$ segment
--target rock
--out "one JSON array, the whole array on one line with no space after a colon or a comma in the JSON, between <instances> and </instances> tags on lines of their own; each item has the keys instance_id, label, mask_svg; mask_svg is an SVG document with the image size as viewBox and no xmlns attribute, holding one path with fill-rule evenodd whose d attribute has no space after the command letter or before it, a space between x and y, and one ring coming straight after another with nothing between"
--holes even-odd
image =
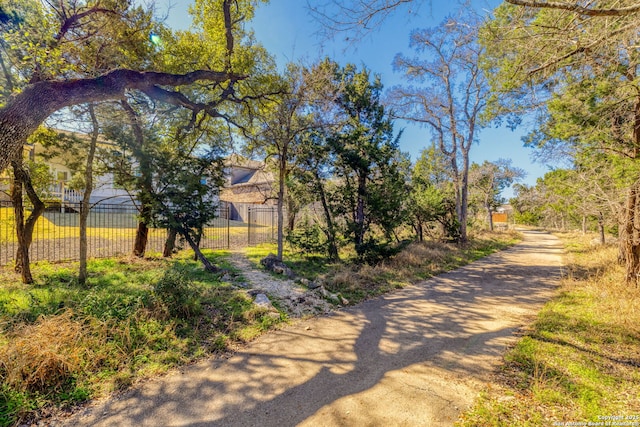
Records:
<instances>
[{"instance_id":1,"label":"rock","mask_svg":"<svg viewBox=\"0 0 640 427\"><path fill-rule=\"evenodd\" d=\"M260 307L271 308L273 307L271 302L268 297L264 294L262 293L258 293L255 298L254 303Z\"/></svg>"},{"instance_id":2,"label":"rock","mask_svg":"<svg viewBox=\"0 0 640 427\"><path fill-rule=\"evenodd\" d=\"M322 286L321 285L318 289L318 290L323 297L333 303L338 304L342 304L342 300L339 296L328 291Z\"/></svg>"},{"instance_id":3,"label":"rock","mask_svg":"<svg viewBox=\"0 0 640 427\"><path fill-rule=\"evenodd\" d=\"M291 279L295 277L295 273L283 262L277 258L277 256L273 254L269 254L267 257L263 258L260 262L267 270L275 272L275 273L284 275Z\"/></svg>"},{"instance_id":4,"label":"rock","mask_svg":"<svg viewBox=\"0 0 640 427\"><path fill-rule=\"evenodd\" d=\"M349 301L341 295L339 295L339 297L343 305L348 305L349 303Z\"/></svg>"},{"instance_id":5,"label":"rock","mask_svg":"<svg viewBox=\"0 0 640 427\"><path fill-rule=\"evenodd\" d=\"M317 289L321 287L321 284L317 282L312 281L308 281L308 283L306 286L309 288L307 289L313 290Z\"/></svg>"},{"instance_id":6,"label":"rock","mask_svg":"<svg viewBox=\"0 0 640 427\"><path fill-rule=\"evenodd\" d=\"M247 294L252 297L255 297L262 292L258 291L260 290L253 289L251 289L247 291Z\"/></svg>"},{"instance_id":7,"label":"rock","mask_svg":"<svg viewBox=\"0 0 640 427\"><path fill-rule=\"evenodd\" d=\"M275 311L271 311L266 315L270 318L275 320L279 320L280 318L281 317L279 312Z\"/></svg>"}]
</instances>

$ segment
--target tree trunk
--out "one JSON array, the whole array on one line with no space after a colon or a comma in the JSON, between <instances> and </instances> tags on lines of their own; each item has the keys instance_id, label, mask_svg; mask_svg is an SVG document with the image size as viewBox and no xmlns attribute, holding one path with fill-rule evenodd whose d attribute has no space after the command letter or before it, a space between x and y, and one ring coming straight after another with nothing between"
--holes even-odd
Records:
<instances>
[{"instance_id":1,"label":"tree trunk","mask_svg":"<svg viewBox=\"0 0 640 427\"><path fill-rule=\"evenodd\" d=\"M87 264L88 253L87 232L87 222L90 211L90 199L93 189L93 165L97 143L99 132L99 127L93 104L89 104L88 110L92 122L93 130L88 153L85 174L85 185L83 197L81 202L79 224L80 228L79 265L79 271L78 278L79 284L84 285L88 277Z\"/></svg>"},{"instance_id":2,"label":"tree trunk","mask_svg":"<svg viewBox=\"0 0 640 427\"><path fill-rule=\"evenodd\" d=\"M626 269L626 279L627 283L632 283L637 286L638 280L640 273L640 237L638 234L638 227L640 220L638 215L639 211L640 198L640 180L634 183L629 190L626 201L623 213L623 220L620 229L620 253Z\"/></svg>"},{"instance_id":3,"label":"tree trunk","mask_svg":"<svg viewBox=\"0 0 640 427\"><path fill-rule=\"evenodd\" d=\"M14 169L14 179L11 191L11 197L13 206L18 245L16 253L15 271L21 274L22 282L26 284L33 283L32 273L31 275L28 248L26 241L24 227L24 208L23 201L22 182L17 171L22 166L15 162L11 162Z\"/></svg>"},{"instance_id":4,"label":"tree trunk","mask_svg":"<svg viewBox=\"0 0 640 427\"><path fill-rule=\"evenodd\" d=\"M424 234L423 225L421 221L418 221L416 225L415 224L416 233L418 237L419 242L423 242L424 240Z\"/></svg>"},{"instance_id":5,"label":"tree trunk","mask_svg":"<svg viewBox=\"0 0 640 427\"><path fill-rule=\"evenodd\" d=\"M178 233L176 229L170 228L168 231L167 239L166 239L163 250L163 257L167 258L171 257L175 248L176 239Z\"/></svg>"},{"instance_id":6,"label":"tree trunk","mask_svg":"<svg viewBox=\"0 0 640 427\"><path fill-rule=\"evenodd\" d=\"M297 216L295 210L289 209L287 211L287 229L289 232L293 230L294 230L295 227L296 217Z\"/></svg>"},{"instance_id":7,"label":"tree trunk","mask_svg":"<svg viewBox=\"0 0 640 427\"><path fill-rule=\"evenodd\" d=\"M598 222L598 227L599 231L600 243L601 245L605 245L606 241L605 235L604 220L604 216L602 212L599 213Z\"/></svg>"},{"instance_id":8,"label":"tree trunk","mask_svg":"<svg viewBox=\"0 0 640 427\"><path fill-rule=\"evenodd\" d=\"M201 229L198 229L194 241L195 246L199 249L201 242L201 241L203 234L203 229L199 228ZM198 253L195 252L195 249L194 251L194 261L198 261Z\"/></svg>"},{"instance_id":9,"label":"tree trunk","mask_svg":"<svg viewBox=\"0 0 640 427\"><path fill-rule=\"evenodd\" d=\"M148 224L150 223L152 211L151 202L153 191L153 187L152 168L149 159L149 157L145 151L145 140L143 130L139 122L136 112L126 100L121 100L121 104L126 113L134 135L133 140L129 141L129 146L132 150L134 156L138 162L141 175L139 179L139 191L138 200L141 204L140 211L140 219L137 227L133 250L133 255L140 258L144 257L148 241Z\"/></svg>"},{"instance_id":10,"label":"tree trunk","mask_svg":"<svg viewBox=\"0 0 640 427\"><path fill-rule=\"evenodd\" d=\"M459 238L459 243L464 245L468 242L467 229L468 207L468 188L469 154L469 150L463 148L463 167L461 181L461 188L460 190L461 194L460 205L459 228L460 235Z\"/></svg>"},{"instance_id":11,"label":"tree trunk","mask_svg":"<svg viewBox=\"0 0 640 427\"><path fill-rule=\"evenodd\" d=\"M587 234L587 216L585 215L583 215L582 220L582 234Z\"/></svg>"},{"instance_id":12,"label":"tree trunk","mask_svg":"<svg viewBox=\"0 0 640 427\"><path fill-rule=\"evenodd\" d=\"M179 233L183 236L194 252L196 257L202 263L205 270L209 272L214 273L221 271L207 259L202 253L200 249L196 243L192 238L189 232L189 230L181 229Z\"/></svg>"},{"instance_id":13,"label":"tree trunk","mask_svg":"<svg viewBox=\"0 0 640 427\"><path fill-rule=\"evenodd\" d=\"M173 98L158 90L158 86L186 86L201 80L215 82L237 81L247 78L244 76L206 70L199 70L184 74L176 74L152 72L143 72L123 69L119 69L98 77L63 81L43 81L29 85L19 93L14 93L7 103L0 109L0 172L4 171L12 159L21 154L21 150L28 137L53 113L65 107L91 102L122 99L126 89L140 90L152 98L189 108L191 106L183 99ZM192 108L199 107L195 104Z\"/></svg>"},{"instance_id":14,"label":"tree trunk","mask_svg":"<svg viewBox=\"0 0 640 427\"><path fill-rule=\"evenodd\" d=\"M45 210L45 206L38 196L31 182L30 176L23 168L22 158L12 162L14 173L14 182L11 196L14 207L14 212L18 242L18 246L16 257L15 271L21 274L22 283L28 284L33 283L33 279L30 268L30 262L29 251L33 236L33 232L38 219ZM24 216L23 193L23 186L26 191L29 198L33 206L33 210L25 222Z\"/></svg>"},{"instance_id":15,"label":"tree trunk","mask_svg":"<svg viewBox=\"0 0 640 427\"><path fill-rule=\"evenodd\" d=\"M358 176L357 201L355 215L355 248L358 255L363 255L364 251L365 220L365 208L366 186L366 173L363 173Z\"/></svg>"},{"instance_id":16,"label":"tree trunk","mask_svg":"<svg viewBox=\"0 0 640 427\"><path fill-rule=\"evenodd\" d=\"M144 220L140 220L137 227L136 232L134 243L133 251L133 255L140 258L144 257L148 240L148 226ZM142 208L143 212L149 207L143 206ZM144 212L140 215L144 217Z\"/></svg>"},{"instance_id":17,"label":"tree trunk","mask_svg":"<svg viewBox=\"0 0 640 427\"><path fill-rule=\"evenodd\" d=\"M493 232L494 230L494 226L493 222L492 211L491 206L489 202L485 202L485 207L487 211L487 216L489 227L489 231Z\"/></svg>"},{"instance_id":18,"label":"tree trunk","mask_svg":"<svg viewBox=\"0 0 640 427\"><path fill-rule=\"evenodd\" d=\"M339 254L336 239L335 228L323 185L317 170L314 175L316 181L315 184L316 191L318 192L323 209L325 218L326 226L323 230L327 238L327 246L329 259L333 261L339 261Z\"/></svg>"},{"instance_id":19,"label":"tree trunk","mask_svg":"<svg viewBox=\"0 0 640 427\"><path fill-rule=\"evenodd\" d=\"M284 218L283 214L284 208L284 199L286 194L285 185L287 170L287 153L285 149L280 155L279 161L278 186L277 213L277 259L282 262L283 256L284 235L283 231L284 227Z\"/></svg>"}]
</instances>

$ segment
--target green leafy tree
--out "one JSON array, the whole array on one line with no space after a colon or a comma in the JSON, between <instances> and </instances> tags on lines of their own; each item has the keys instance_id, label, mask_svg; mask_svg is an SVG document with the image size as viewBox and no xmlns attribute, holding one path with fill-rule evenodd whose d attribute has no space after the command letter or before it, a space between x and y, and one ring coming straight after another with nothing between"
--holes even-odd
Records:
<instances>
[{"instance_id":1,"label":"green leafy tree","mask_svg":"<svg viewBox=\"0 0 640 427\"><path fill-rule=\"evenodd\" d=\"M485 161L480 165L472 162L469 175L470 176L471 200L476 199L486 213L490 232L494 229L492 212L498 207L505 202L501 196L501 192L510 186L516 181L524 178L526 174L524 170L512 166L512 161L509 159L500 159L494 162Z\"/></svg>"},{"instance_id":2,"label":"green leafy tree","mask_svg":"<svg viewBox=\"0 0 640 427\"><path fill-rule=\"evenodd\" d=\"M433 143L429 148L423 149L411 172L411 190L408 200L408 207L412 220L413 226L420 241L424 241L424 234L430 229L432 224L440 224L443 233L446 238L456 240L458 230L455 212L455 194L450 176L449 165L445 156Z\"/></svg>"},{"instance_id":3,"label":"green leafy tree","mask_svg":"<svg viewBox=\"0 0 640 427\"><path fill-rule=\"evenodd\" d=\"M540 226L543 219L542 208L543 203L541 200L542 197L535 186L529 186L525 184L514 184L514 196L509 201L514 210L514 218L516 223L535 226Z\"/></svg>"},{"instance_id":4,"label":"green leafy tree","mask_svg":"<svg viewBox=\"0 0 640 427\"><path fill-rule=\"evenodd\" d=\"M620 164L622 159L632 159L628 166L626 197L619 210L619 237L621 258L625 262L628 282L636 283L640 273L640 235L636 226L640 213L640 181L636 165L640 148L640 91L638 87L638 34L636 30L640 14L615 2L599 2L595 4L570 3L565 1L551 2L511 1L497 9L493 19L482 31L483 42L488 52L486 67L492 71L492 84L498 94L502 111L517 112L539 107L541 120L546 134L556 139L568 140L581 155L608 153L618 158L615 162Z\"/></svg>"},{"instance_id":5,"label":"green leafy tree","mask_svg":"<svg viewBox=\"0 0 640 427\"><path fill-rule=\"evenodd\" d=\"M357 253L361 258L373 243L373 239L368 235L371 225L374 221L385 230L390 230L394 221L392 217L382 213L400 209L399 199L393 192L403 188L404 181L398 172L399 165L398 136L394 137L392 122L381 101L382 85L378 76L372 77L367 69L359 71L352 64L336 70L335 79L339 91L335 100L338 117L339 129L329 134L326 142L335 159L334 173L338 183L337 190L334 194L334 212L345 219L347 234L354 244ZM389 180L401 181L402 183L390 182ZM379 203L383 199L387 203Z\"/></svg>"},{"instance_id":6,"label":"green leafy tree","mask_svg":"<svg viewBox=\"0 0 640 427\"><path fill-rule=\"evenodd\" d=\"M326 238L326 249L329 259L335 261L339 260L338 223L332 208L332 194L336 183L332 180L334 168L334 158L327 143L327 129L318 127L302 135L297 152L297 157L292 174L297 182L307 189L308 193L314 196L313 200L320 203L323 220L321 229Z\"/></svg>"},{"instance_id":7,"label":"green leafy tree","mask_svg":"<svg viewBox=\"0 0 640 427\"><path fill-rule=\"evenodd\" d=\"M208 260L200 250L199 245L205 225L216 217L217 205L216 190L222 185L223 179L222 173L223 169L222 158L213 152L200 156L186 156L170 150L157 159L158 169L164 171L157 176L157 190L153 196L153 205L152 218L155 223L170 230L176 230L186 241L194 252L196 257L203 265L206 271L216 272L220 270Z\"/></svg>"}]
</instances>

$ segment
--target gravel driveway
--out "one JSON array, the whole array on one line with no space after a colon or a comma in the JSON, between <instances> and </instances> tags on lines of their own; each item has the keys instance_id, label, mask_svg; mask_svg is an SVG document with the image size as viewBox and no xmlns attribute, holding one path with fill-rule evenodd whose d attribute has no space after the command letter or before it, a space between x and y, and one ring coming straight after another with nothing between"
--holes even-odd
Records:
<instances>
[{"instance_id":1,"label":"gravel driveway","mask_svg":"<svg viewBox=\"0 0 640 427\"><path fill-rule=\"evenodd\" d=\"M67 422L69 426L295 426L450 426L473 402L479 390L487 383L517 329L530 321L541 306L552 294L561 270L562 249L556 238L540 232L527 231L521 244L454 271L328 316L313 318L263 336L226 360L211 359L146 383L122 397L102 402L85 409Z\"/></svg>"}]
</instances>

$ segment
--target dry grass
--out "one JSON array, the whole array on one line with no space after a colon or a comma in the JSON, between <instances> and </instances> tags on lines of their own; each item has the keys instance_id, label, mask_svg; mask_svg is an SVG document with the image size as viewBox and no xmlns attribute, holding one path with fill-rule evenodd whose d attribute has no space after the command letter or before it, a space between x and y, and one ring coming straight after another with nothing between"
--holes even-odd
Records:
<instances>
[{"instance_id":1,"label":"dry grass","mask_svg":"<svg viewBox=\"0 0 640 427\"><path fill-rule=\"evenodd\" d=\"M56 316L42 317L34 324L25 324L15 330L8 338L7 346L0 348L0 375L5 383L19 390L35 392L50 389L58 389L65 385L76 375L82 371L82 364L87 358L87 352L95 338L87 336L83 331L83 325L78 321L73 319L73 312L69 310Z\"/></svg>"},{"instance_id":2,"label":"dry grass","mask_svg":"<svg viewBox=\"0 0 640 427\"><path fill-rule=\"evenodd\" d=\"M451 255L457 249L454 245L430 241L425 242L415 242L411 244L404 250L389 260L384 263L386 267L394 270L401 269L410 269L414 270L421 269L436 272L440 266L447 262Z\"/></svg>"},{"instance_id":3,"label":"dry grass","mask_svg":"<svg viewBox=\"0 0 640 427\"><path fill-rule=\"evenodd\" d=\"M417 282L468 263L515 243L519 238L518 233L508 233L476 233L467 247L462 248L454 244L433 241L415 242L410 244L396 255L374 266L366 265L345 265L338 267L323 279L326 288L343 296L352 303L356 303L370 297Z\"/></svg>"}]
</instances>

